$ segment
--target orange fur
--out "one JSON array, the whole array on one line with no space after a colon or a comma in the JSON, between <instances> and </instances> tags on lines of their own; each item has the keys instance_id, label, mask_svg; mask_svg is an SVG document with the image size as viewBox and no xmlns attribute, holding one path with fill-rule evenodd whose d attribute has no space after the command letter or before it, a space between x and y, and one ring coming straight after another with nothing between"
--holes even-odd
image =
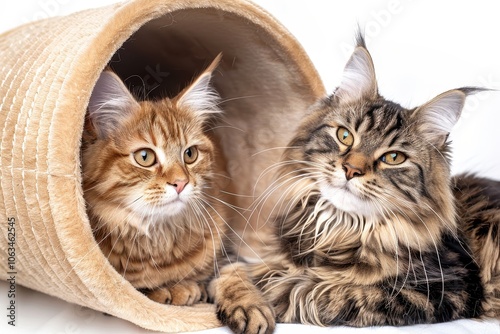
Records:
<instances>
[{"instance_id":1,"label":"orange fur","mask_svg":"<svg viewBox=\"0 0 500 334\"><path fill-rule=\"evenodd\" d=\"M207 84L220 56L194 82L173 99L166 98L158 101L135 101L118 77L108 72L103 73L91 97L82 152L83 186L90 220L95 238L105 256L117 271L135 287L157 302L179 305L191 305L198 302L215 301L220 320L236 332L259 333L262 328L268 334L274 329L274 314L242 269L243 264L236 265L222 252L228 216L223 195L219 188L218 176L223 174L223 160L213 143L209 126L210 114L218 114L217 97ZM252 288L239 289L236 296L227 290L241 285ZM250 316L243 316L234 310L248 310Z\"/></svg>"}]
</instances>

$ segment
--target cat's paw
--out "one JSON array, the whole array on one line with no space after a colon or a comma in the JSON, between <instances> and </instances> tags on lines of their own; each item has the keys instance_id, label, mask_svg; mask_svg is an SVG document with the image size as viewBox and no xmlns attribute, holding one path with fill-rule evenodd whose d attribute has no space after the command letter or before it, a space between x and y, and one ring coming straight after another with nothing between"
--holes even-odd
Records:
<instances>
[{"instance_id":1,"label":"cat's paw","mask_svg":"<svg viewBox=\"0 0 500 334\"><path fill-rule=\"evenodd\" d=\"M189 306L199 302L206 302L208 298L205 285L191 280L185 280L175 284L163 286L147 292L146 295L153 300L160 303L182 306Z\"/></svg>"},{"instance_id":2,"label":"cat's paw","mask_svg":"<svg viewBox=\"0 0 500 334\"><path fill-rule=\"evenodd\" d=\"M221 323L229 327L234 333L238 334L242 333L249 334L271 334L275 328L275 314L273 309L253 283L242 264L236 264L224 267L220 271L220 276L212 281L209 286L209 294L213 296L216 304L217 316Z\"/></svg>"},{"instance_id":3,"label":"cat's paw","mask_svg":"<svg viewBox=\"0 0 500 334\"><path fill-rule=\"evenodd\" d=\"M233 303L223 303L217 305L217 316L221 323L228 326L234 333L238 334L242 333L249 334L272 334L275 328L275 317L274 312L271 306L258 298L253 298L249 295L240 301Z\"/></svg>"}]
</instances>

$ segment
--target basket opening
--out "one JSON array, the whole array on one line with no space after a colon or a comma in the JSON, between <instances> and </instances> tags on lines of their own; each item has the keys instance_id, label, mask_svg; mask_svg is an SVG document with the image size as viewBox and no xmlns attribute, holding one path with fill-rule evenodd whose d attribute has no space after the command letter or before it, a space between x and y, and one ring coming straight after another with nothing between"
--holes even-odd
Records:
<instances>
[{"instance_id":1,"label":"basket opening","mask_svg":"<svg viewBox=\"0 0 500 334\"><path fill-rule=\"evenodd\" d=\"M218 70L223 75L215 77L215 85L224 99L254 96L258 98L270 94L266 86L277 86L278 82L265 82L268 76L261 76L260 70L266 67L266 72L279 74L282 68L276 68L272 64L280 61L280 57L270 48L266 48L269 37L249 21L245 21L231 13L225 13L212 8L179 10L160 17L147 23L131 36L114 55L109 63L110 67L120 76L135 95L141 99L153 99L166 96L173 97L181 90L222 51L224 60ZM225 77L226 72L235 73L229 78ZM240 86L236 81L243 82Z\"/></svg>"},{"instance_id":2,"label":"basket opening","mask_svg":"<svg viewBox=\"0 0 500 334\"><path fill-rule=\"evenodd\" d=\"M226 169L232 181L227 191L236 194L229 202L243 209L241 213L235 213L232 219L234 228L243 228L248 217L255 228L259 223L249 210L257 196L271 183L272 173L261 175L267 167L279 161L282 150L273 148L285 146L308 105L315 100L317 87L308 87L296 61L278 40L254 22L231 13L212 8L193 8L175 11L148 22L129 38L116 52L108 65L119 75L133 93L140 99L152 99L175 96L222 51L222 61L214 75L213 84L223 100L220 106L224 112L224 119L215 132L227 162Z\"/></svg>"}]
</instances>

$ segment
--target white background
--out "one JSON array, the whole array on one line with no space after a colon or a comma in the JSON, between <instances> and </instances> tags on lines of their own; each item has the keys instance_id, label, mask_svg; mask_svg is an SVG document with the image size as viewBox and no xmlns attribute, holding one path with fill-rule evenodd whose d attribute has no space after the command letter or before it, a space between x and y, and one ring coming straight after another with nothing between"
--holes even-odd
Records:
<instances>
[{"instance_id":1,"label":"white background","mask_svg":"<svg viewBox=\"0 0 500 334\"><path fill-rule=\"evenodd\" d=\"M366 0L360 1L338 0L307 0L303 1L258 0L254 1L265 8L289 29L304 47L320 74L329 93L340 81L342 71L352 49L357 23L365 30L367 45L375 62L380 94L407 107L414 107L449 89L465 86L479 86L500 90L500 19L496 1L456 1ZM125 321L81 308L18 286L17 305L17 326L14 330L6 324L6 311L0 311L0 333L104 333L108 332L139 333L145 332ZM491 91L470 97L463 112L461 120L452 133L454 152L453 173L472 171L500 181L500 92ZM63 15L79 10L113 3L117 0L19 0L0 2L0 33L24 23L50 16ZM369 329L357 330L338 328L329 331L336 333L400 333L431 333L500 333L496 324L483 325L473 321L460 321L453 324L397 329ZM318 328L280 325L279 333L320 332ZM6 282L0 282L0 310L8 303Z\"/></svg>"}]
</instances>

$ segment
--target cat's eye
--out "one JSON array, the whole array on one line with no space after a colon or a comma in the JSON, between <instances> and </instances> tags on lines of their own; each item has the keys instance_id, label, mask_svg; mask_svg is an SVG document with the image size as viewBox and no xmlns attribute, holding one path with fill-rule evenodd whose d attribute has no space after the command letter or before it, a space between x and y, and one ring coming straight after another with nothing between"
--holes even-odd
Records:
<instances>
[{"instance_id":1,"label":"cat's eye","mask_svg":"<svg viewBox=\"0 0 500 334\"><path fill-rule=\"evenodd\" d=\"M196 147L194 146L187 148L184 152L184 156L183 158L185 163L187 164L191 164L195 162L197 160L198 156L198 151Z\"/></svg>"},{"instance_id":2,"label":"cat's eye","mask_svg":"<svg viewBox=\"0 0 500 334\"><path fill-rule=\"evenodd\" d=\"M383 162L389 165L398 165L403 163L407 158L403 153L396 151L393 151L386 153L379 159Z\"/></svg>"},{"instance_id":3,"label":"cat's eye","mask_svg":"<svg viewBox=\"0 0 500 334\"><path fill-rule=\"evenodd\" d=\"M145 148L137 151L133 153L134 160L141 166L144 167L149 167L153 166L156 162L156 156L155 152L151 149L147 148Z\"/></svg>"},{"instance_id":4,"label":"cat's eye","mask_svg":"<svg viewBox=\"0 0 500 334\"><path fill-rule=\"evenodd\" d=\"M343 127L339 127L337 131L337 137L339 141L343 144L347 146L352 146L354 141L354 138L351 132L345 128Z\"/></svg>"}]
</instances>

